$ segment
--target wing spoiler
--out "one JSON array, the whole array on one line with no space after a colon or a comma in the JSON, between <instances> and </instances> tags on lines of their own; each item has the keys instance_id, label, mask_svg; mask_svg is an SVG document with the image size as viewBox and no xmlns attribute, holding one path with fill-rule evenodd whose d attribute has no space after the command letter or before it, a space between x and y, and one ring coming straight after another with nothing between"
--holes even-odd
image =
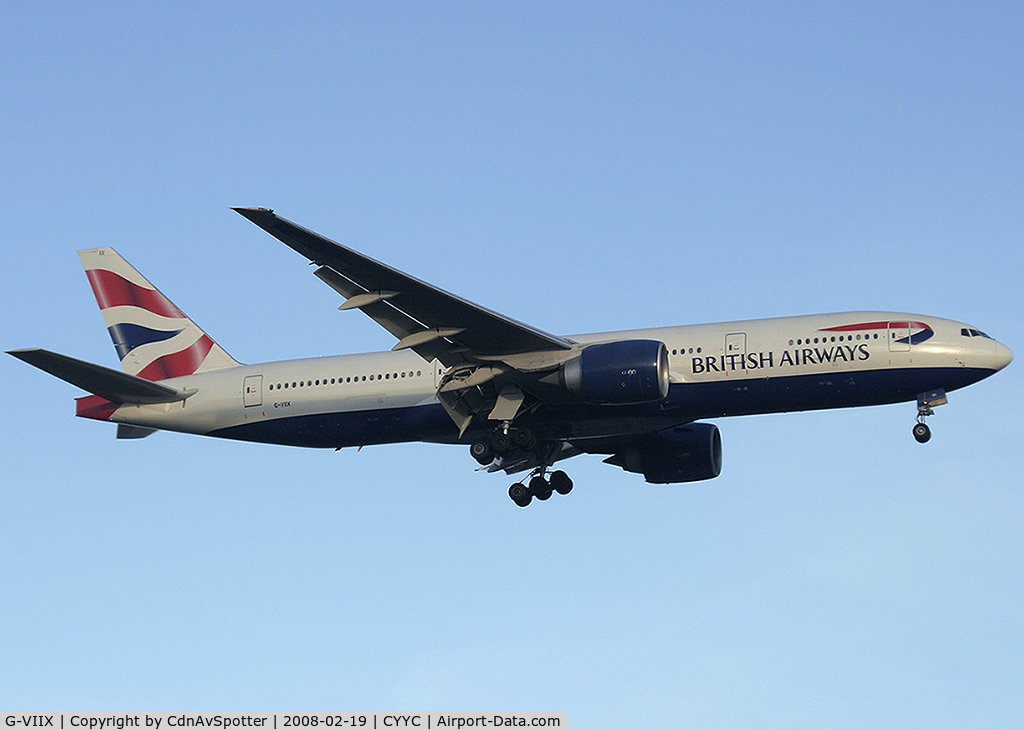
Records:
<instances>
[{"instance_id":1,"label":"wing spoiler","mask_svg":"<svg viewBox=\"0 0 1024 730\"><path fill-rule=\"evenodd\" d=\"M180 390L122 372L38 348L8 351L9 354L54 376L114 403L151 404L168 403L181 401L195 394L196 390Z\"/></svg>"}]
</instances>

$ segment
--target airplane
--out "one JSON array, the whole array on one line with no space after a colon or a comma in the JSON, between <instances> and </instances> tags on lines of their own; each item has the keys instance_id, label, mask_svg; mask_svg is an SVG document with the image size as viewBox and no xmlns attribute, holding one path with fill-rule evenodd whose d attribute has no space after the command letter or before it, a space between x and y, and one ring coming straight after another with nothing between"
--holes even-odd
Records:
<instances>
[{"instance_id":1,"label":"airplane","mask_svg":"<svg viewBox=\"0 0 1024 730\"><path fill-rule=\"evenodd\" d=\"M923 444L932 436L925 419L948 400L947 393L989 377L1012 362L1011 350L972 325L936 317L894 312L863 311L562 336L516 321L406 274L282 218L267 208L232 208L317 266L313 274L344 298L339 310L361 310L398 340L391 352L343 355L245 365L233 358L111 247L82 250L80 256L124 372L38 348L13 350L9 354L91 393L76 400L76 416L116 423L118 439L142 438L160 429L255 442L336 449L405 442L465 444L482 471L530 474L510 487L509 496L519 507L571 491L574 482L554 464L581 453L602 455L605 462L663 485L716 478L722 469L722 442L718 427L705 419L917 401L914 437Z\"/></svg>"}]
</instances>

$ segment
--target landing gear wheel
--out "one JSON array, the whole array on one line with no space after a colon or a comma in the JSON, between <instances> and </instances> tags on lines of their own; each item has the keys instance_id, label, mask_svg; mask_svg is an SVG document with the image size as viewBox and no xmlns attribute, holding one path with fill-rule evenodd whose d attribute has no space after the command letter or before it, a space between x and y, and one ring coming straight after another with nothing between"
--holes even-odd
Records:
<instances>
[{"instance_id":1,"label":"landing gear wheel","mask_svg":"<svg viewBox=\"0 0 1024 730\"><path fill-rule=\"evenodd\" d=\"M513 444L518 448L529 451L535 447L537 442L531 431L525 428L520 428L513 431L511 435Z\"/></svg>"},{"instance_id":2,"label":"landing gear wheel","mask_svg":"<svg viewBox=\"0 0 1024 730\"><path fill-rule=\"evenodd\" d=\"M555 471L550 474L550 483L552 488L561 495L566 495L573 489L573 482L564 471Z\"/></svg>"},{"instance_id":3,"label":"landing gear wheel","mask_svg":"<svg viewBox=\"0 0 1024 730\"><path fill-rule=\"evenodd\" d=\"M573 488L573 482L564 471L552 471L547 478L543 468L538 468L526 484L520 482L512 485L508 492L510 498L520 507L527 507L534 497L542 502L548 500L556 490L561 495L567 495Z\"/></svg>"},{"instance_id":4,"label":"landing gear wheel","mask_svg":"<svg viewBox=\"0 0 1024 730\"><path fill-rule=\"evenodd\" d=\"M504 432L499 432L494 437L492 442L493 448L498 454L505 454L512 448L512 442L510 436Z\"/></svg>"},{"instance_id":5,"label":"landing gear wheel","mask_svg":"<svg viewBox=\"0 0 1024 730\"><path fill-rule=\"evenodd\" d=\"M532 500L532 495L526 486L521 483L517 483L510 486L508 493L510 498L520 507L526 508Z\"/></svg>"},{"instance_id":6,"label":"landing gear wheel","mask_svg":"<svg viewBox=\"0 0 1024 730\"><path fill-rule=\"evenodd\" d=\"M535 476L530 481L529 492L539 500L543 501L549 499L552 494L552 486L541 476Z\"/></svg>"},{"instance_id":7,"label":"landing gear wheel","mask_svg":"<svg viewBox=\"0 0 1024 730\"><path fill-rule=\"evenodd\" d=\"M490 445L484 441L476 441L471 444L470 450L473 457L478 463L485 466L491 463L494 457L494 452Z\"/></svg>"},{"instance_id":8,"label":"landing gear wheel","mask_svg":"<svg viewBox=\"0 0 1024 730\"><path fill-rule=\"evenodd\" d=\"M918 422L913 429L913 433L916 440L920 443L925 443L929 441L931 437L931 432L929 427L923 422Z\"/></svg>"}]
</instances>

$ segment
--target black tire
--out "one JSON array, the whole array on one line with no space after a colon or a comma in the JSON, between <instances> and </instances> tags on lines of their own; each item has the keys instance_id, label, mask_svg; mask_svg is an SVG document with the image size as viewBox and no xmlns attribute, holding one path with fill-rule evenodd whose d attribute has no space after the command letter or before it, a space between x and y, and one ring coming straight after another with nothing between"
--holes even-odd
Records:
<instances>
[{"instance_id":1,"label":"black tire","mask_svg":"<svg viewBox=\"0 0 1024 730\"><path fill-rule=\"evenodd\" d=\"M532 449L537 443L535 438L529 429L521 428L512 432L512 441L516 447L527 451Z\"/></svg>"},{"instance_id":2,"label":"black tire","mask_svg":"<svg viewBox=\"0 0 1024 730\"><path fill-rule=\"evenodd\" d=\"M552 487L541 475L531 478L529 492L539 500L543 501L549 499L552 494Z\"/></svg>"},{"instance_id":3,"label":"black tire","mask_svg":"<svg viewBox=\"0 0 1024 730\"><path fill-rule=\"evenodd\" d=\"M571 492L574 483L564 471L553 471L550 476L550 482L553 489L561 495L566 495Z\"/></svg>"},{"instance_id":4,"label":"black tire","mask_svg":"<svg viewBox=\"0 0 1024 730\"><path fill-rule=\"evenodd\" d=\"M493 460L494 456L494 452L490 445L484 441L476 441L471 444L470 450L473 457L480 465L489 465Z\"/></svg>"},{"instance_id":5,"label":"black tire","mask_svg":"<svg viewBox=\"0 0 1024 730\"><path fill-rule=\"evenodd\" d=\"M913 429L913 433L916 440L920 443L925 443L929 441L931 437L931 432L929 427L923 423L916 423Z\"/></svg>"},{"instance_id":6,"label":"black tire","mask_svg":"<svg viewBox=\"0 0 1024 730\"><path fill-rule=\"evenodd\" d=\"M521 483L517 483L510 486L508 493L510 498L520 507L525 507L529 505L532 499L532 496L526 486Z\"/></svg>"}]
</instances>

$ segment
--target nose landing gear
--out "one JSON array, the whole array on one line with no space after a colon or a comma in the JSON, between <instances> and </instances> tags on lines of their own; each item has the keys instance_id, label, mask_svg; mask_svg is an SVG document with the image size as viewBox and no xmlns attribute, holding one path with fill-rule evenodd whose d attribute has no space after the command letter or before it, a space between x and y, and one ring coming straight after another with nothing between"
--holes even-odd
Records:
<instances>
[{"instance_id":1,"label":"nose landing gear","mask_svg":"<svg viewBox=\"0 0 1024 730\"><path fill-rule=\"evenodd\" d=\"M914 438L920 443L925 443L929 441L931 437L931 430L925 422L925 418L934 414L933 408L947 403L948 401L944 390L937 390L919 394L917 398L918 410L917 422L913 428Z\"/></svg>"}]
</instances>

